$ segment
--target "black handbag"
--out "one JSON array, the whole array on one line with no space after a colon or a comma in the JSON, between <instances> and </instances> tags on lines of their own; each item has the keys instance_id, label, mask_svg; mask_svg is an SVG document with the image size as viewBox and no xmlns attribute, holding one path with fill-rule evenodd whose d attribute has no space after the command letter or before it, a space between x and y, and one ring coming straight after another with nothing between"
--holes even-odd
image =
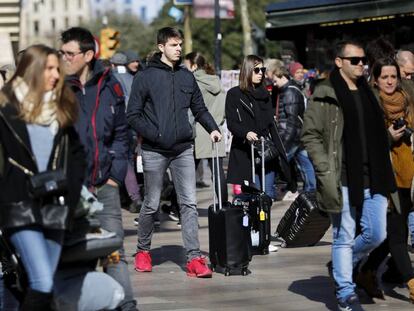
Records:
<instances>
[{"instance_id":1,"label":"black handbag","mask_svg":"<svg viewBox=\"0 0 414 311\"><path fill-rule=\"evenodd\" d=\"M66 173L67 162L68 144L67 138L65 135L63 144L64 152L64 168L57 168L57 162L59 151L62 146L59 145L56 147L51 170L49 170L35 174L31 171L10 157L8 159L9 162L23 171L28 177L28 185L29 191L32 197L37 199L41 199L53 196L62 196L67 192L68 188Z\"/></svg>"},{"instance_id":2,"label":"black handbag","mask_svg":"<svg viewBox=\"0 0 414 311\"><path fill-rule=\"evenodd\" d=\"M276 147L276 146L270 137L264 137L264 141L263 145L264 145L263 151L262 149L262 145L261 141L255 142L254 145L258 156L255 160L256 164L260 164L261 162L262 154L264 151L264 159L265 163L267 163L275 159L279 156L279 153Z\"/></svg>"},{"instance_id":3,"label":"black handbag","mask_svg":"<svg viewBox=\"0 0 414 311\"><path fill-rule=\"evenodd\" d=\"M51 196L56 196L65 194L67 190L67 180L66 175L63 169L56 169L42 172L29 177L29 190L31 194L34 198L43 198Z\"/></svg>"}]
</instances>

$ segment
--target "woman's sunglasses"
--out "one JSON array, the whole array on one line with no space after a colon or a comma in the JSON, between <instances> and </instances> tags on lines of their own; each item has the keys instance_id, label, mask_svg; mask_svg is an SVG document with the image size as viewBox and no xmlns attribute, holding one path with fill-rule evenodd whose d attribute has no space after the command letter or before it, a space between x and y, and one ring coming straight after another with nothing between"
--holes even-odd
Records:
<instances>
[{"instance_id":1,"label":"woman's sunglasses","mask_svg":"<svg viewBox=\"0 0 414 311\"><path fill-rule=\"evenodd\" d=\"M349 60L351 65L358 65L361 61L363 65L366 65L367 63L367 58L365 57L339 57L342 59Z\"/></svg>"},{"instance_id":2,"label":"woman's sunglasses","mask_svg":"<svg viewBox=\"0 0 414 311\"><path fill-rule=\"evenodd\" d=\"M266 67L255 67L253 70L255 74L259 74L261 70L262 74L265 74L266 70Z\"/></svg>"}]
</instances>

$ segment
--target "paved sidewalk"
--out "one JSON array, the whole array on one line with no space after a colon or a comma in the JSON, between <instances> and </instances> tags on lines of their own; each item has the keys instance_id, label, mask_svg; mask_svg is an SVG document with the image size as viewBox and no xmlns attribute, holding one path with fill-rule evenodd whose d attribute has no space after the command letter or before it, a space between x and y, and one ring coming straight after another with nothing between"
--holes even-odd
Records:
<instances>
[{"instance_id":1,"label":"paved sidewalk","mask_svg":"<svg viewBox=\"0 0 414 311\"><path fill-rule=\"evenodd\" d=\"M140 309L144 311L155 310L203 311L212 310L275 310L279 311L302 310L336 310L333 282L329 277L325 265L330 259L331 230L328 232L317 246L305 248L283 249L265 256L255 256L249 267L252 273L247 276L232 276L226 277L215 272L212 279L197 279L187 277L185 273L185 254L182 244L180 228L165 215L161 215L162 222L159 231L154 234L151 252L154 266L152 273L138 273L133 270L133 256L136 242L136 228L132 221L137 215L124 211L124 224L126 232L125 246L128 256L131 278ZM361 299L366 310L413 310L413 305L408 303L408 291L404 288L386 288L386 301L371 301L362 294ZM208 254L208 235L207 208L211 201L211 187L197 191L200 219L200 239L202 251ZM272 232L274 232L279 220L291 202L276 202L272 209Z\"/></svg>"}]
</instances>

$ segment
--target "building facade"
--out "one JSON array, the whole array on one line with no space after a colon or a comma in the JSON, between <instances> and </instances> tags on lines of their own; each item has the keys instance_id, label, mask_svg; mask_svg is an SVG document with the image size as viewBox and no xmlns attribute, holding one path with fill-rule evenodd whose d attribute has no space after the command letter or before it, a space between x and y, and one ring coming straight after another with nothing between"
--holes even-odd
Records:
<instances>
[{"instance_id":1,"label":"building facade","mask_svg":"<svg viewBox=\"0 0 414 311\"><path fill-rule=\"evenodd\" d=\"M163 6L169 0L89 0L90 2L93 17L98 18L108 14L108 13L127 14L132 14L138 17L140 21L147 24L151 22L159 13Z\"/></svg>"},{"instance_id":2,"label":"building facade","mask_svg":"<svg viewBox=\"0 0 414 311\"><path fill-rule=\"evenodd\" d=\"M0 0L0 44L2 48L2 53L0 53L0 66L6 64L10 64L14 62L14 58L13 54L17 51L20 38L20 11L21 5L20 0Z\"/></svg>"},{"instance_id":3,"label":"building facade","mask_svg":"<svg viewBox=\"0 0 414 311\"><path fill-rule=\"evenodd\" d=\"M31 44L42 43L55 47L59 45L58 39L61 32L66 29L73 26L78 26L91 18L90 0L23 0L21 15L21 35L19 48L23 49Z\"/></svg>"}]
</instances>

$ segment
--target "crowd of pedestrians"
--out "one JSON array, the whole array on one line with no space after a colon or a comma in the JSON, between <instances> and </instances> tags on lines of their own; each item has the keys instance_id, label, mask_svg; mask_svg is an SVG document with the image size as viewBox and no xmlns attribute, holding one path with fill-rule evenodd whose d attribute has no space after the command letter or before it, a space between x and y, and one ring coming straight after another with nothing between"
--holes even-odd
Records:
<instances>
[{"instance_id":1,"label":"crowd of pedestrians","mask_svg":"<svg viewBox=\"0 0 414 311\"><path fill-rule=\"evenodd\" d=\"M205 158L213 171L211 158L213 142L219 146L218 178L214 186L217 194L220 188L223 204L229 200L228 184L241 185L247 180L262 188L273 201L279 200L277 182L283 179L292 193L298 190L298 177L304 183L300 191L316 193L320 209L330 216L333 229L332 259L327 265L334 280L339 310L362 310L356 290L358 286L372 297L385 298L376 278L381 263L391 254L381 280L407 284L410 300L414 303L414 274L407 248L409 232L414 237L414 216L412 200L414 169L412 137L414 125L414 55L409 51L395 51L391 44L371 42L366 56L363 45L354 41L339 42L336 46L332 70L326 79L310 87L303 65L295 60L288 64L276 59L264 59L256 55L247 55L241 64L239 85L224 92L219 78L205 57L199 51L182 55L183 34L172 26L160 29L157 34L156 49L144 63L134 51L115 52L107 64L95 57L95 39L88 29L75 27L62 32L59 51L43 45L33 45L20 52L15 72L11 77L2 76L5 82L0 93L0 219L3 246L8 245L18 256L27 281L21 295L15 297L7 290L0 300L5 310L55 310L54 301L70 297L81 302L74 309L83 310L115 309L120 310L137 310L137 301L134 297L123 243L107 259L103 267L104 276L89 274L91 285L103 281L114 294L94 301L92 292L86 289L76 297L65 291L65 283L57 277L66 233L70 230L82 191L92 194L103 206L95 215L103 232L113 232L122 241L124 237L121 207L121 192L125 186L129 211L139 214L134 268L138 272L152 272L151 241L158 216L166 176L171 176L172 188L170 199L181 225L183 242L187 255L186 274L191 277L210 278L213 274L200 249L196 189L196 167ZM276 149L277 155L266 160L263 186L258 175L252 176L252 166L259 172L260 159L252 154L252 149L258 149L261 138ZM227 128L232 135L227 174L224 168L226 154L223 136ZM137 155L141 158L143 181L137 178Z\"/></svg>"}]
</instances>

